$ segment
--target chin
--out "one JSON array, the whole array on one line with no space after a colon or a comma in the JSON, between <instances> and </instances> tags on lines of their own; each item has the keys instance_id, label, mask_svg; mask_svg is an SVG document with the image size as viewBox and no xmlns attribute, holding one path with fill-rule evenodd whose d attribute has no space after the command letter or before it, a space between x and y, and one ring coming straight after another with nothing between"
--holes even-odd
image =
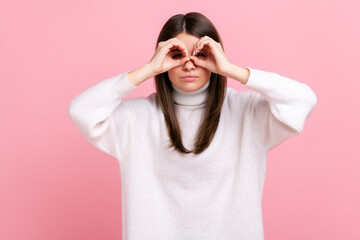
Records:
<instances>
[{"instance_id":1,"label":"chin","mask_svg":"<svg viewBox=\"0 0 360 240\"><path fill-rule=\"evenodd\" d=\"M182 90L187 91L194 91L200 88L200 86L188 86L190 87L185 87L181 88Z\"/></svg>"}]
</instances>

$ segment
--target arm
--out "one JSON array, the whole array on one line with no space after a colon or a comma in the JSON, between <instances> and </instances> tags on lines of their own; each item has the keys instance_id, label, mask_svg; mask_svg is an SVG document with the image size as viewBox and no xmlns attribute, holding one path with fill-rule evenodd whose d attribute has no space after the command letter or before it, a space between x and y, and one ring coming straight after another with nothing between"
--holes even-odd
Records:
<instances>
[{"instance_id":1,"label":"arm","mask_svg":"<svg viewBox=\"0 0 360 240\"><path fill-rule=\"evenodd\" d=\"M290 136L299 134L303 129L306 120L317 104L317 98L313 91L305 84L280 75L276 73L258 70L249 67L241 68L233 65L229 70L229 75L236 80L240 81L242 85L255 91L250 100L249 105L249 114L252 118L251 120L253 125L254 133L260 145L269 150L282 142Z\"/></svg>"},{"instance_id":2,"label":"arm","mask_svg":"<svg viewBox=\"0 0 360 240\"><path fill-rule=\"evenodd\" d=\"M132 71L129 71L128 74L128 79L130 83L136 86L137 86L146 80L158 74L154 73L153 68L150 64L146 64Z\"/></svg>"},{"instance_id":3,"label":"arm","mask_svg":"<svg viewBox=\"0 0 360 240\"><path fill-rule=\"evenodd\" d=\"M76 127L88 141L100 150L113 156L119 159L123 157L128 149L128 144L130 137L132 126L131 112L123 98L139 86L135 85L143 82L148 75L148 69L145 65L135 70L126 72L113 77L103 80L81 93L72 100L68 107L68 114Z\"/></svg>"}]
</instances>

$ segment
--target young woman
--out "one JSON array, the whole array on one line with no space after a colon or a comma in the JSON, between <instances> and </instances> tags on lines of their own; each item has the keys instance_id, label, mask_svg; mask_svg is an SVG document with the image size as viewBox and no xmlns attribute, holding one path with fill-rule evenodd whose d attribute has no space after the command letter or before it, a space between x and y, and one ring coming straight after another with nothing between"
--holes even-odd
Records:
<instances>
[{"instance_id":1,"label":"young woman","mask_svg":"<svg viewBox=\"0 0 360 240\"><path fill-rule=\"evenodd\" d=\"M165 23L158 38L155 53L149 62L138 68L101 81L80 94L70 102L68 112L73 122L88 141L99 149L115 157L119 162L121 174L123 240L142 240L147 239L182 240L217 239L228 240L257 240L264 239L261 202L265 176L267 152L289 137L300 133L306 120L316 104L317 98L307 85L272 72L263 71L249 67L243 68L230 63L225 55L219 34L208 18L197 12L174 15ZM123 99L143 82L151 77L155 77L156 91L145 97ZM238 92L234 89L225 87L228 76L252 91Z\"/></svg>"}]
</instances>

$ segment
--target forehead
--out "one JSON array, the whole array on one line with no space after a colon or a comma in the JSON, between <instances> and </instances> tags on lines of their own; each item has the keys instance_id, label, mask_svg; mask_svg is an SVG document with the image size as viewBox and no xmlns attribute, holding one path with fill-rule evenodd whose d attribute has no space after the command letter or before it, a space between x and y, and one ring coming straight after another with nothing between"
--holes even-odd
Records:
<instances>
[{"instance_id":1,"label":"forehead","mask_svg":"<svg viewBox=\"0 0 360 240\"><path fill-rule=\"evenodd\" d=\"M182 32L175 36L177 38L184 43L184 44L188 51L192 51L195 46L195 45L200 39L200 38L194 35L189 34L184 32Z\"/></svg>"}]
</instances>

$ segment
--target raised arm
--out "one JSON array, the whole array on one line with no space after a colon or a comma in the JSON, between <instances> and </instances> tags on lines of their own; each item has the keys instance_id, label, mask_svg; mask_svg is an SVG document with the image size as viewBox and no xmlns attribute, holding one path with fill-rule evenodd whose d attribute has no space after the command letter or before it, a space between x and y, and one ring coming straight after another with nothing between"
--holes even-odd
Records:
<instances>
[{"instance_id":1,"label":"raised arm","mask_svg":"<svg viewBox=\"0 0 360 240\"><path fill-rule=\"evenodd\" d=\"M248 67L242 68L235 66L229 70L229 75L236 80L240 81L243 86L255 91L251 96L247 113L251 118L254 133L260 145L267 150L271 149L282 142L290 136L299 134L303 129L306 120L317 104L317 98L311 88L305 84L283 76L276 73L264 71Z\"/></svg>"},{"instance_id":2,"label":"raised arm","mask_svg":"<svg viewBox=\"0 0 360 240\"><path fill-rule=\"evenodd\" d=\"M72 100L68 107L68 113L71 119L77 128L88 141L99 149L117 158L121 158L127 151L128 138L131 133L131 123L132 119L131 112L123 98L138 87L129 82L127 71L116 76L103 80L81 93Z\"/></svg>"},{"instance_id":3,"label":"raised arm","mask_svg":"<svg viewBox=\"0 0 360 240\"><path fill-rule=\"evenodd\" d=\"M123 158L128 150L130 136L134 126L131 111L124 97L137 88L139 84L152 77L167 71L172 68L184 64L189 58L173 59L169 53L172 49L177 49L187 56L186 48L182 42L176 38L172 38L165 41L159 42L155 52L151 60L146 64L132 71L125 72L111 78L106 79L98 83L80 94L70 102L68 109L68 115L82 134L88 141L99 149L119 159Z\"/></svg>"}]
</instances>

